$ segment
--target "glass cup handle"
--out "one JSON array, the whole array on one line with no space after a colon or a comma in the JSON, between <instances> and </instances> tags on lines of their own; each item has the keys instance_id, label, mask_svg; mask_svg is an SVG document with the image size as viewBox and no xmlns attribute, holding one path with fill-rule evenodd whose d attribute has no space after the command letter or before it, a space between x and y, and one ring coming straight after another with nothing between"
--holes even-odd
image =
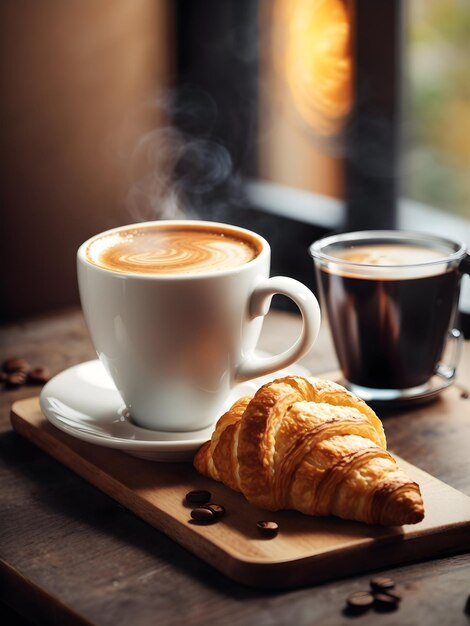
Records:
<instances>
[{"instance_id":1,"label":"glass cup handle","mask_svg":"<svg viewBox=\"0 0 470 626\"><path fill-rule=\"evenodd\" d=\"M448 380L453 380L456 374L456 370L461 356L463 344L463 336L460 330L455 328L449 331L448 345L450 351L447 362L439 363L436 369L436 373Z\"/></svg>"},{"instance_id":2,"label":"glass cup handle","mask_svg":"<svg viewBox=\"0 0 470 626\"><path fill-rule=\"evenodd\" d=\"M470 253L467 253L466 255L460 263L460 264L459 268L461 272L470 275Z\"/></svg>"},{"instance_id":3,"label":"glass cup handle","mask_svg":"<svg viewBox=\"0 0 470 626\"><path fill-rule=\"evenodd\" d=\"M448 343L447 345L450 352L446 362L439 363L436 369L436 373L440 375L449 381L452 381L455 377L458 364L459 363L462 351L464 338L462 333L459 329L453 328L448 333ZM470 275L470 254L467 253L461 262L459 268L461 273Z\"/></svg>"}]
</instances>

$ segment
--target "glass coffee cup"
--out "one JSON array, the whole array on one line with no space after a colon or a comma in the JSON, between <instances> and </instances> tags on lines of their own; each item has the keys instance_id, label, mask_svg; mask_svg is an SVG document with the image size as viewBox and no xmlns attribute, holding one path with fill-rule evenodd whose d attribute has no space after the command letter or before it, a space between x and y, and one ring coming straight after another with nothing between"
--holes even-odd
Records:
<instances>
[{"instance_id":1,"label":"glass coffee cup","mask_svg":"<svg viewBox=\"0 0 470 626\"><path fill-rule=\"evenodd\" d=\"M465 245L438 236L404 231L361 231L329 236L313 243L309 250L314 262L324 311L327 315L337 356L346 386L366 401L382 403L402 401L433 396L452 383L455 377L461 346L461 332L455 327L461 274L469 271L469 257Z\"/></svg>"}]
</instances>

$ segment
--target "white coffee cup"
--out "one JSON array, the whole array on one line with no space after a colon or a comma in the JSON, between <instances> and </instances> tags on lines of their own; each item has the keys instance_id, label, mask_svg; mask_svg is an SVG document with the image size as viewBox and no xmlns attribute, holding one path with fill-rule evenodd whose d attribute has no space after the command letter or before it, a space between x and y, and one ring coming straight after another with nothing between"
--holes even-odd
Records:
<instances>
[{"instance_id":1,"label":"white coffee cup","mask_svg":"<svg viewBox=\"0 0 470 626\"><path fill-rule=\"evenodd\" d=\"M79 248L77 255L79 289L85 319L99 358L113 380L134 421L143 428L171 431L190 431L207 427L219 417L231 390L240 382L274 372L291 364L308 352L315 340L320 326L320 310L316 298L308 288L298 281L285 277L269 278L270 262L270 247L267 241L256 233L224 224L187 220L153 222L124 226L92 237ZM101 267L90 260L86 253L93 240L133 227L137 229L158 224L162 228L185 225L189 228L206 224L215 229L224 228L248 237L257 243L259 253L250 261L231 269L185 274L140 274L115 271ZM303 320L300 336L290 348L277 356L261 357L254 353L264 318L268 311L273 294L282 294L292 299L300 309Z\"/></svg>"}]
</instances>

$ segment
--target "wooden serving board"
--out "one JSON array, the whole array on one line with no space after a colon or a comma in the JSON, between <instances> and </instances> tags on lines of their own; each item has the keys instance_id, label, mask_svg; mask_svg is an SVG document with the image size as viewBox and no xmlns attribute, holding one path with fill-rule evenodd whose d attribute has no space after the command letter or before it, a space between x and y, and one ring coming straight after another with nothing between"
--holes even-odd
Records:
<instances>
[{"instance_id":1,"label":"wooden serving board","mask_svg":"<svg viewBox=\"0 0 470 626\"><path fill-rule=\"evenodd\" d=\"M470 498L400 458L398 462L421 487L427 516L420 524L398 528L386 528L332 518L315 518L290 511L272 513L253 507L239 494L214 481L200 476L189 463L157 463L136 458L121 452L80 441L57 429L47 421L40 410L38 397L16 402L12 407L11 420L15 430L130 510L232 579L256 587L282 588L314 583L400 563L465 551L470 548ZM191 521L190 508L184 504L185 493L193 489L208 489L213 495L212 500L223 505L228 513L214 525L200 526ZM269 539L259 537L255 522L264 519L277 520L280 530L276 538Z\"/></svg>"}]
</instances>

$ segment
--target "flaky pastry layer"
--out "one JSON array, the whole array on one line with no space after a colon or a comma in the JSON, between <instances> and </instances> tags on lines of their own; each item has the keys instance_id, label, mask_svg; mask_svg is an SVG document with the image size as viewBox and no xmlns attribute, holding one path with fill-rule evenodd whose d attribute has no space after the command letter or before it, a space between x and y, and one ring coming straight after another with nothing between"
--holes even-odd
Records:
<instances>
[{"instance_id":1,"label":"flaky pastry layer","mask_svg":"<svg viewBox=\"0 0 470 626\"><path fill-rule=\"evenodd\" d=\"M310 515L332 515L373 524L397 525L418 523L424 516L424 507L418 484L409 479L386 449L386 439L381 421L367 404L338 384L316 378L284 377L262 386L253 397L242 397L220 418L210 441L203 445L195 456L194 465L199 472L213 478L242 493L254 505L271 510L294 509Z\"/></svg>"}]
</instances>

